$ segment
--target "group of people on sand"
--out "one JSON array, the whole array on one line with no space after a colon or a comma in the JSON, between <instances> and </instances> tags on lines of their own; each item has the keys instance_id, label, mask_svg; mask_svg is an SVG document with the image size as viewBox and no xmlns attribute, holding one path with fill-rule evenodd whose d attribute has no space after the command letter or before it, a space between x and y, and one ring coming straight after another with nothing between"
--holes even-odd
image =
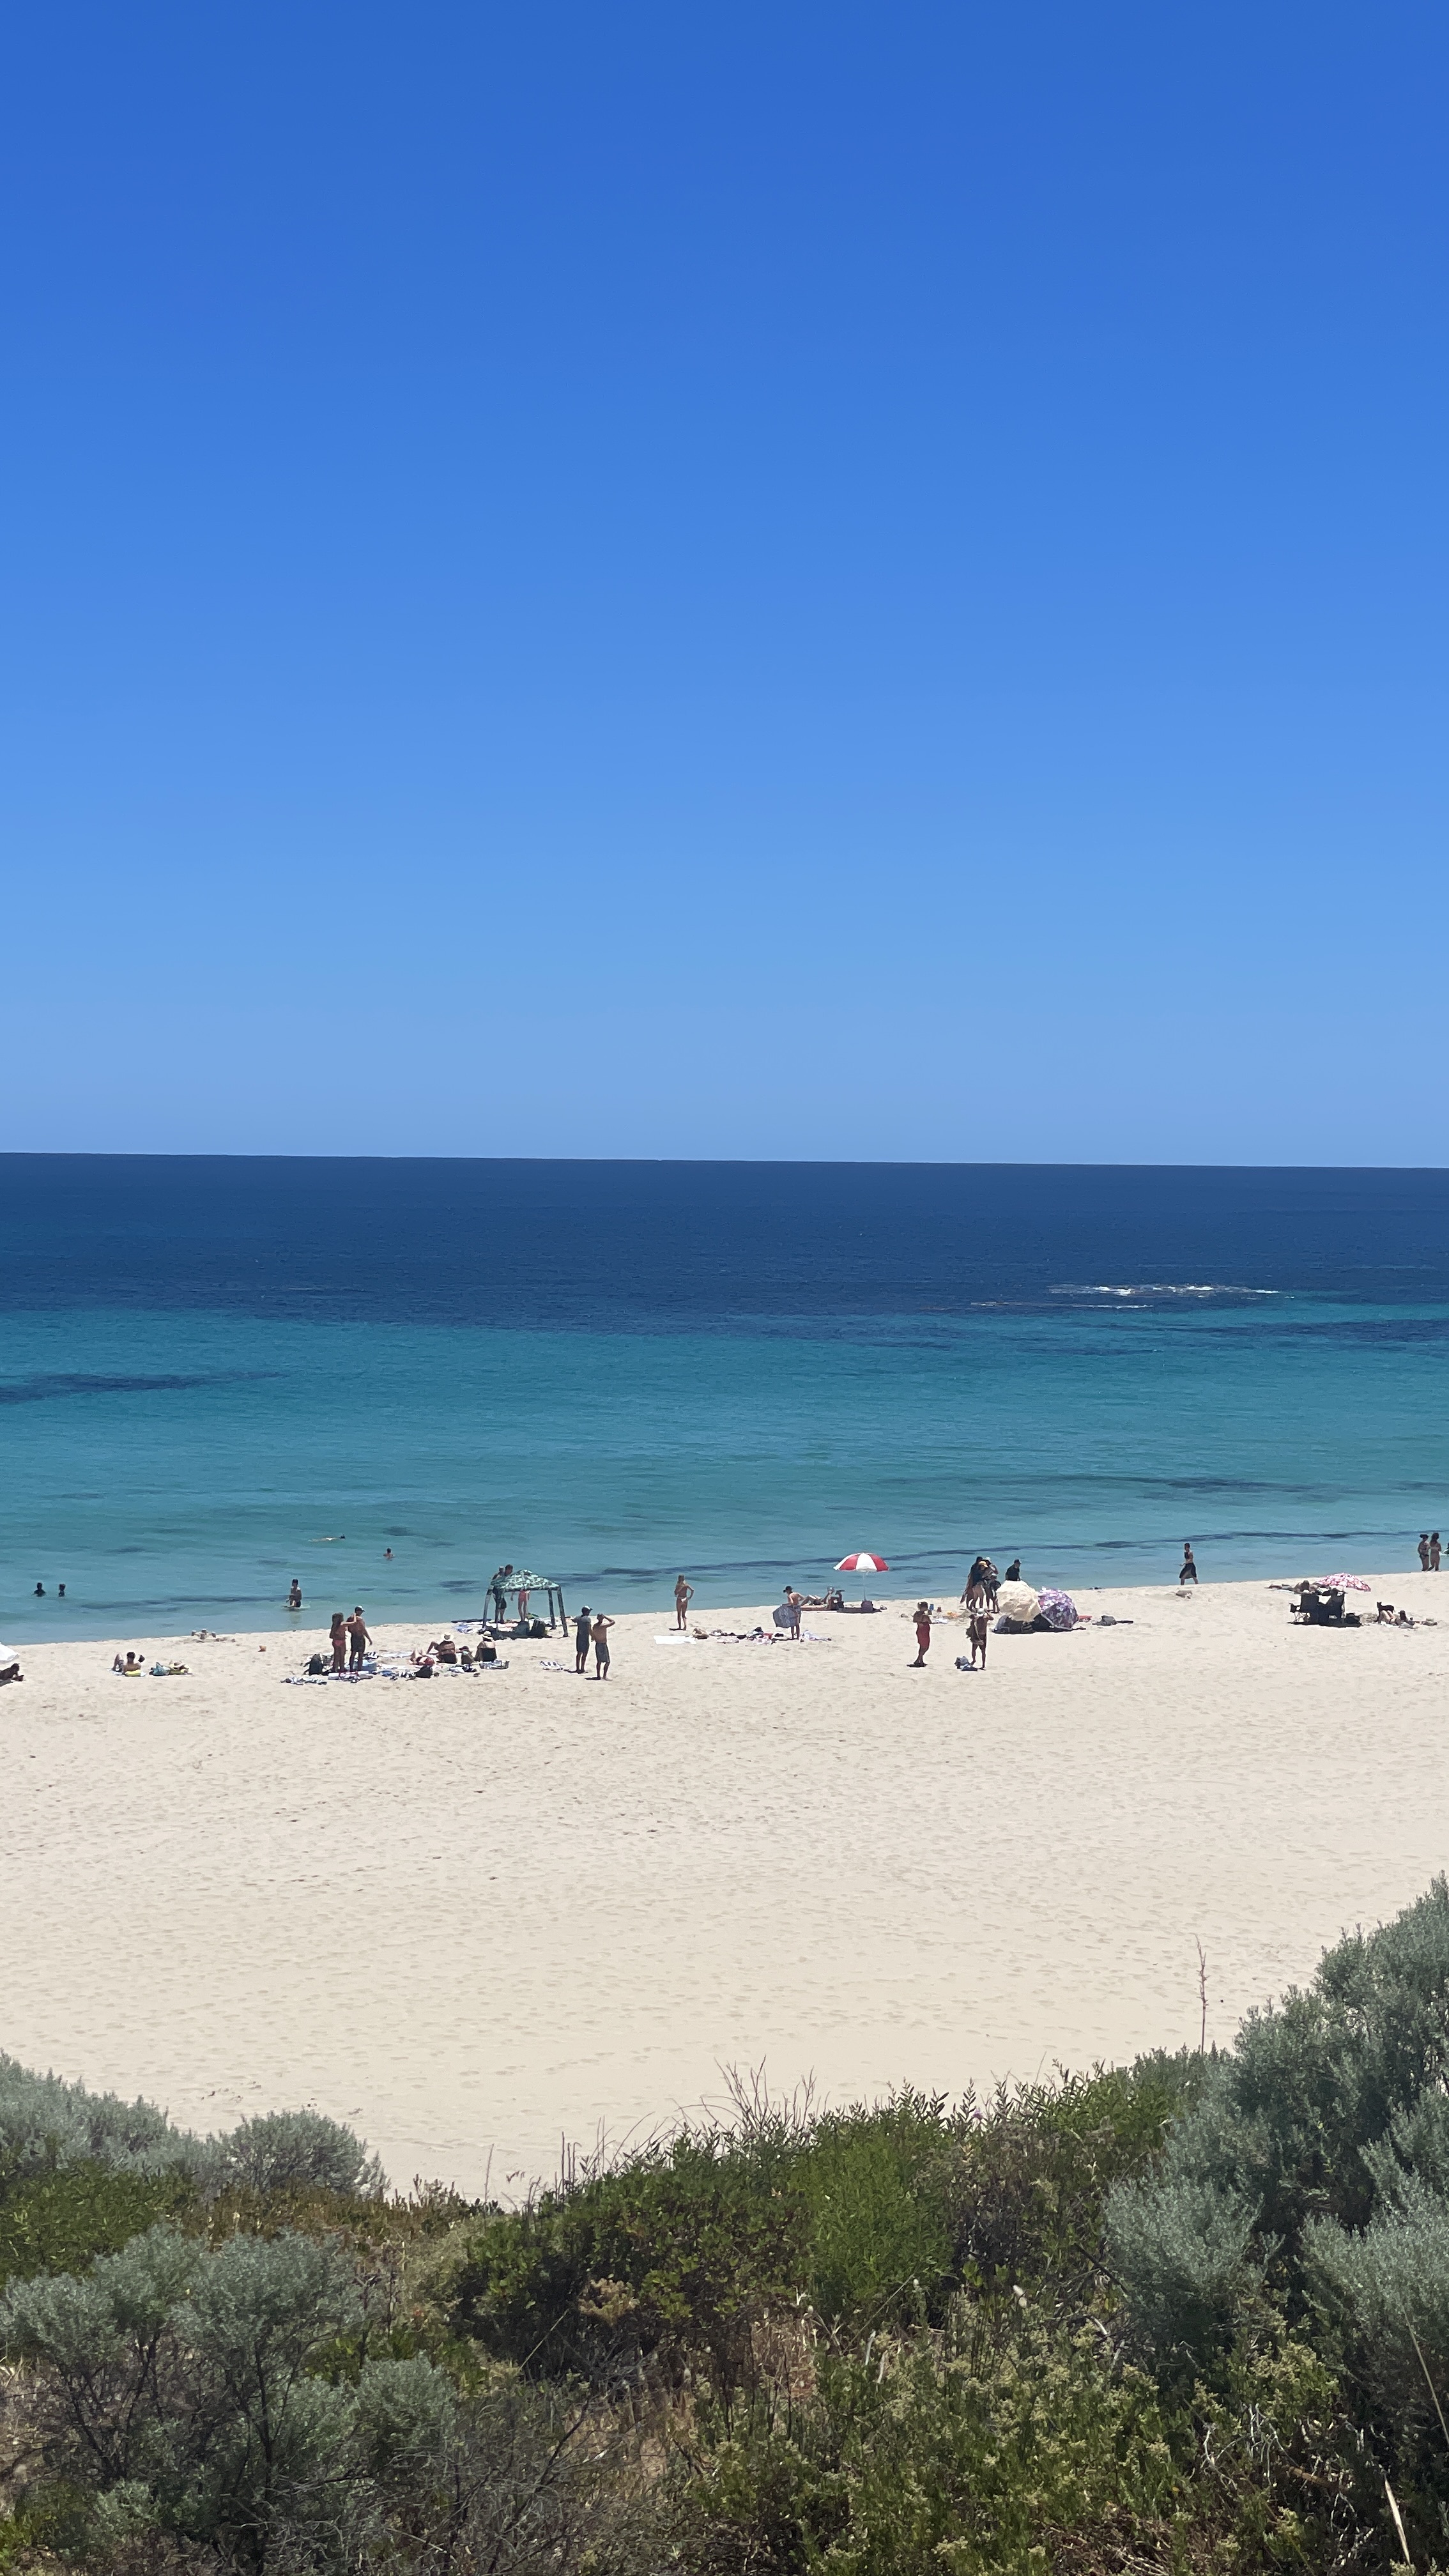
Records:
<instances>
[{"instance_id":1,"label":"group of people on sand","mask_svg":"<svg viewBox=\"0 0 1449 2576\"><path fill-rule=\"evenodd\" d=\"M412 1650L409 1660L418 1674L429 1678L438 1665L467 1671L498 1664L497 1648L491 1633L485 1632L474 1648L464 1643L461 1648L448 1632L442 1639L431 1641L425 1650Z\"/></svg>"},{"instance_id":2,"label":"group of people on sand","mask_svg":"<svg viewBox=\"0 0 1449 2576\"><path fill-rule=\"evenodd\" d=\"M510 1561L496 1569L487 1589L495 1624L504 1624L508 1618L508 1597L510 1590L515 1593L517 1621L521 1623L527 1620L532 1585L516 1582L514 1564Z\"/></svg>"},{"instance_id":3,"label":"group of people on sand","mask_svg":"<svg viewBox=\"0 0 1449 2576\"><path fill-rule=\"evenodd\" d=\"M1019 1556L1012 1560L1004 1576L988 1556L979 1553L971 1565L960 1599L967 1612L969 1654L967 1669L986 1669L989 1622L999 1609L999 1589L1002 1582L1016 1583L1021 1580L1021 1561Z\"/></svg>"},{"instance_id":4,"label":"group of people on sand","mask_svg":"<svg viewBox=\"0 0 1449 2576\"><path fill-rule=\"evenodd\" d=\"M350 1617L340 1610L332 1614L329 1638L332 1670L337 1673L362 1670L367 1650L371 1640L362 1608L358 1604Z\"/></svg>"},{"instance_id":5,"label":"group of people on sand","mask_svg":"<svg viewBox=\"0 0 1449 2576\"><path fill-rule=\"evenodd\" d=\"M616 1621L600 1611L591 1611L589 1605L582 1605L574 1621L575 1645L575 1673L586 1676L591 1646L595 1657L595 1679L601 1681L608 1680L611 1660L608 1633Z\"/></svg>"}]
</instances>

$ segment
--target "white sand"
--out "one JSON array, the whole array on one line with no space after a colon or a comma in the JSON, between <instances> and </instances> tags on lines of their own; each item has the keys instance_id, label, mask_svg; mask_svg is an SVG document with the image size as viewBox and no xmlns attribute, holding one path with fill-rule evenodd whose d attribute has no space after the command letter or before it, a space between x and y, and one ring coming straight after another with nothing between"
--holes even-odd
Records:
<instances>
[{"instance_id":1,"label":"white sand","mask_svg":"<svg viewBox=\"0 0 1449 2576\"><path fill-rule=\"evenodd\" d=\"M1375 1590L1444 1627L1340 1633L1290 1629L1285 1596L1260 1584L1080 1596L1135 1625L992 1641L987 1675L959 1675L960 1630L942 1627L923 1675L905 1619L808 1616L829 1645L654 1645L666 1616L621 1619L608 1686L539 1668L569 1646L512 1644L506 1676L283 1688L316 1631L172 1646L191 1678L119 1680L108 1643L26 1649L26 1683L0 1691L0 1957L5 1962L0 2045L30 2064L155 2100L201 2128L308 2099L359 2126L401 2184L419 2173L504 2192L556 2166L561 2136L590 2143L722 2094L721 2068L763 2066L777 2091L810 2074L836 2100L910 2081L943 2090L1198 2038L1198 1938L1209 1968L1209 2037L1228 2040L1244 2008L1305 1975L1342 1926L1376 1921L1414 1897L1449 1857L1443 1790L1449 1697L1449 1580L1397 1573ZM709 1625L744 1625L762 1613L708 1613Z\"/></svg>"}]
</instances>

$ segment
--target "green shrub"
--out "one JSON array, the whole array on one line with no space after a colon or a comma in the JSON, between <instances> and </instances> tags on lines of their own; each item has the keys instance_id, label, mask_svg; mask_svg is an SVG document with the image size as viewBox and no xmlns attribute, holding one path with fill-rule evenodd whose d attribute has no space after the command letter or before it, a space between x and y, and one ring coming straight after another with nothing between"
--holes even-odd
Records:
<instances>
[{"instance_id":1,"label":"green shrub","mask_svg":"<svg viewBox=\"0 0 1449 2576\"><path fill-rule=\"evenodd\" d=\"M1057 2083L1002 2087L965 2134L957 2181L956 2265L963 2279L996 2296L1019 2287L1047 2296L1062 2313L1080 2312L1092 2297L1100 2265L1104 2203L1114 2186L1139 2175L1158 2158L1175 2116L1201 2077L1197 2060L1157 2056L1129 2069L1061 2077Z\"/></svg>"},{"instance_id":2,"label":"green shrub","mask_svg":"<svg viewBox=\"0 0 1449 2576\"><path fill-rule=\"evenodd\" d=\"M312 2109L263 2115L245 2121L216 2144L213 2187L266 2193L307 2188L360 2197L377 2197L385 2187L382 2167L351 2130Z\"/></svg>"},{"instance_id":3,"label":"green shrub","mask_svg":"<svg viewBox=\"0 0 1449 2576\"><path fill-rule=\"evenodd\" d=\"M98 2095L49 2074L40 2077L0 2052L0 2201L33 2174L86 2162L114 2171L153 2175L184 2172L208 2198L225 2189L261 2191L308 2186L371 2197L385 2188L381 2168L350 2129L313 2110L273 2113L242 2122L232 2133L205 2139L173 2128L161 2110L141 2100L126 2104L113 2094Z\"/></svg>"},{"instance_id":4,"label":"green shrub","mask_svg":"<svg viewBox=\"0 0 1449 2576\"><path fill-rule=\"evenodd\" d=\"M755 2163L718 2136L685 2134L575 2188L548 2192L519 2213L492 2213L467 2235L451 2262L445 2302L452 2329L533 2374L576 2372L601 2385L635 2375L652 2360L673 2380L692 2364L706 2368L715 2387L728 2393L750 2376L752 2326L764 2312L795 2300L803 2275L808 2213L801 2193L778 2175L764 2184Z\"/></svg>"},{"instance_id":5,"label":"green shrub","mask_svg":"<svg viewBox=\"0 0 1449 2576\"><path fill-rule=\"evenodd\" d=\"M911 2315L937 2314L954 2275L959 2144L941 2102L907 2092L880 2106L824 2115L799 2140L782 2139L776 2148L777 2186L785 2179L804 2203L806 2228L801 2286L812 2309L827 2322L860 2332Z\"/></svg>"},{"instance_id":6,"label":"green shrub","mask_svg":"<svg viewBox=\"0 0 1449 2576\"><path fill-rule=\"evenodd\" d=\"M1119 2187L1112 2195L1107 2214L1107 2256L1126 2301L1136 2335L1163 2371L1190 2378L1208 2367L1240 2332L1262 2290L1262 2273L1249 2255L1253 2212L1240 2198L1209 2183L1175 2178Z\"/></svg>"},{"instance_id":7,"label":"green shrub","mask_svg":"<svg viewBox=\"0 0 1449 2576\"><path fill-rule=\"evenodd\" d=\"M1170 2138L1156 2181L1112 2199L1108 2216L1139 2331L1149 2343L1167 2331L1200 2351L1231 2336L1239 2310L1232 2246L1241 2213L1247 2213L1249 2256L1285 2296L1291 2316L1303 2313L1305 2232L1316 2220L1361 2229L1372 2214L1395 2137L1405 2141L1405 2155L1443 2163L1449 2135L1442 2114L1424 2107L1449 2070L1449 1888L1441 1877L1418 1903L1372 1935L1353 1934L1326 1954L1309 1989L1290 1992L1276 2009L1248 2015L1233 2049L1207 2069L1200 2094ZM1195 2268L1185 2239L1196 2226L1204 2239ZM1161 2206L1155 2228L1147 2205L1155 2196Z\"/></svg>"},{"instance_id":8,"label":"green shrub","mask_svg":"<svg viewBox=\"0 0 1449 2576\"><path fill-rule=\"evenodd\" d=\"M155 2174L133 2167L113 2169L91 2162L79 2162L58 2168L41 2168L20 2182L0 2204L0 2289L11 2279L25 2279L41 2273L72 2273L84 2270L97 2255L115 2252L163 2218L176 2217L194 2203L194 2191L186 2174L173 2171Z\"/></svg>"},{"instance_id":9,"label":"green shrub","mask_svg":"<svg viewBox=\"0 0 1449 2576\"><path fill-rule=\"evenodd\" d=\"M1449 2503L1449 2439L1444 2427L1449 2405L1449 2208L1415 2176L1405 2176L1395 2203L1383 2206L1363 2233L1353 2233L1321 2220L1307 2230L1306 2258L1310 2283L1326 2320L1334 2327L1353 2382L1368 2400L1369 2420L1382 2427L1407 2473Z\"/></svg>"},{"instance_id":10,"label":"green shrub","mask_svg":"<svg viewBox=\"0 0 1449 2576\"><path fill-rule=\"evenodd\" d=\"M196 2142L171 2129L163 2113L141 2100L126 2105L115 2095L96 2095L52 2075L39 2076L0 2052L0 2192L31 2171L84 2160L111 2168L154 2172L175 2165Z\"/></svg>"},{"instance_id":11,"label":"green shrub","mask_svg":"<svg viewBox=\"0 0 1449 2576\"><path fill-rule=\"evenodd\" d=\"M354 2381L323 2376L325 2358L363 2319L354 2267L335 2246L292 2235L233 2238L213 2254L197 2239L159 2225L79 2278L60 2276L13 2284L0 2303L0 2339L31 2366L32 2412L50 2470L93 2496L91 2528L98 2547L150 2530L209 2545L258 2568L276 2553L319 2563L345 2560L376 2522L389 2484L439 2478L454 2425L453 2391L428 2360L368 2359Z\"/></svg>"},{"instance_id":12,"label":"green shrub","mask_svg":"<svg viewBox=\"0 0 1449 2576\"><path fill-rule=\"evenodd\" d=\"M1172 2507L1181 2482L1151 2383L1107 2371L1092 2340L1053 2335L1043 2322L1025 2318L1011 2339L994 2346L968 2311L940 2348L920 2340L873 2355L824 2358L814 2393L782 2415L757 2405L701 2458L685 2505L685 2557L713 2569L803 2570L825 2563L840 2576L985 2576L1040 2576L1064 2533L1093 2528L1114 2517L1156 2529Z\"/></svg>"}]
</instances>

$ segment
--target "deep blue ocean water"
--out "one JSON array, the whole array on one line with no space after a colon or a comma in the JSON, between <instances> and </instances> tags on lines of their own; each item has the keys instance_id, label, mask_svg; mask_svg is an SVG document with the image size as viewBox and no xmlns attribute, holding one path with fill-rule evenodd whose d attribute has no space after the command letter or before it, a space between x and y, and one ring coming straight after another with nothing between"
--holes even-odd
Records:
<instances>
[{"instance_id":1,"label":"deep blue ocean water","mask_svg":"<svg viewBox=\"0 0 1449 2576\"><path fill-rule=\"evenodd\" d=\"M680 1569L703 1605L766 1600L790 1577L815 1590L838 1555L860 1545L890 1557L884 1592L956 1592L976 1547L1070 1586L1168 1578L1190 1536L1207 1578L1413 1564L1418 1529L1448 1524L1449 1173L1368 1171L0 1156L0 1634L9 1639L275 1626L293 1573L315 1615L361 1600L375 1618L461 1616L505 1557L616 1610L665 1605Z\"/></svg>"}]
</instances>

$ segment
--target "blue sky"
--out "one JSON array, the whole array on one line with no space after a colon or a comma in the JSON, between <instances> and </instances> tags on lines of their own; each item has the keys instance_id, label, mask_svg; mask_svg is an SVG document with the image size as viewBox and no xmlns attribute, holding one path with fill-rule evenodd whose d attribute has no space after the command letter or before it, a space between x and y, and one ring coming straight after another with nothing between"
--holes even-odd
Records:
<instances>
[{"instance_id":1,"label":"blue sky","mask_svg":"<svg viewBox=\"0 0 1449 2576\"><path fill-rule=\"evenodd\" d=\"M1449 22L1435 5L921 0L480 5L480 0L18 0L0 33L6 615L0 640L0 823L8 855L0 1140L8 1148L1442 1163L1445 1095L1446 217L1441 134Z\"/></svg>"}]
</instances>

